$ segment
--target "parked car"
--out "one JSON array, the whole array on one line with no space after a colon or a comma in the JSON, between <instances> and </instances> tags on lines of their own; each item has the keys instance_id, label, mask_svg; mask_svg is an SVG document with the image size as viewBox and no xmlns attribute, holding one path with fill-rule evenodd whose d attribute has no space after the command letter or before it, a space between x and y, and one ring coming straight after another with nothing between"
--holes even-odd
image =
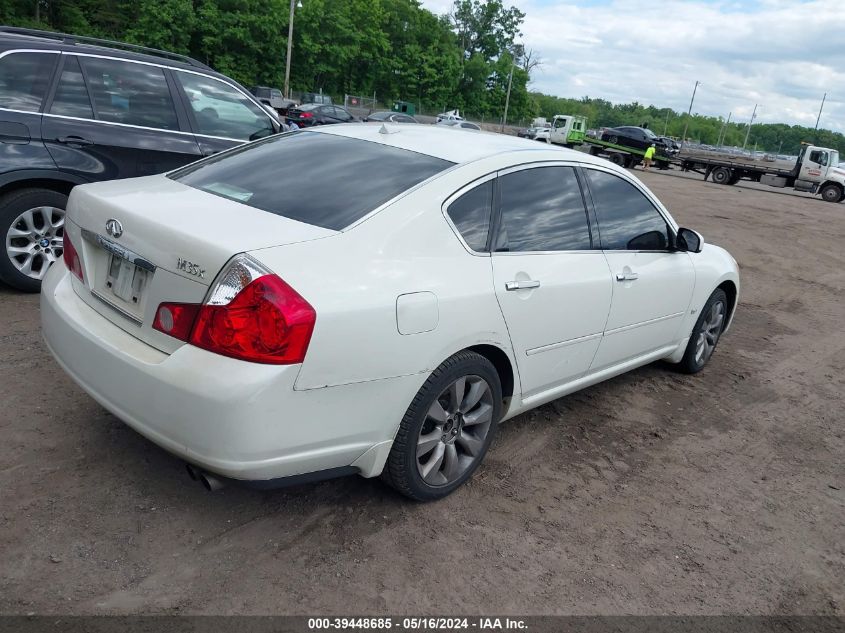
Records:
<instances>
[{"instance_id":1,"label":"parked car","mask_svg":"<svg viewBox=\"0 0 845 633\"><path fill-rule=\"evenodd\" d=\"M472 130L479 131L481 130L480 126L474 123L468 121L460 120L445 120L438 123L438 125L455 129Z\"/></svg>"},{"instance_id":2,"label":"parked car","mask_svg":"<svg viewBox=\"0 0 845 633\"><path fill-rule=\"evenodd\" d=\"M283 97L281 90L275 88L259 86L255 86L249 89L252 95L261 103L268 106L273 109L276 114L280 116L285 116L290 108L298 105L296 101L291 99L287 99Z\"/></svg>"},{"instance_id":3,"label":"parked car","mask_svg":"<svg viewBox=\"0 0 845 633\"><path fill-rule=\"evenodd\" d=\"M349 111L340 106L332 105L310 104L303 104L288 111L287 120L296 124L299 128L321 125L353 122L357 120Z\"/></svg>"},{"instance_id":4,"label":"parked car","mask_svg":"<svg viewBox=\"0 0 845 633\"><path fill-rule=\"evenodd\" d=\"M435 121L438 124L443 122L454 121L462 121L465 119L460 115L458 110L454 110L452 111L444 112L437 115Z\"/></svg>"},{"instance_id":5,"label":"parked car","mask_svg":"<svg viewBox=\"0 0 845 633\"><path fill-rule=\"evenodd\" d=\"M331 97L325 94L312 92L304 93L301 98L301 104L312 104L333 105L333 101Z\"/></svg>"},{"instance_id":6,"label":"parked car","mask_svg":"<svg viewBox=\"0 0 845 633\"><path fill-rule=\"evenodd\" d=\"M535 129L535 133L532 140L543 141L541 142L551 143L551 127L539 127Z\"/></svg>"},{"instance_id":7,"label":"parked car","mask_svg":"<svg viewBox=\"0 0 845 633\"><path fill-rule=\"evenodd\" d=\"M534 134L534 128L529 127L527 128L522 128L517 131L517 137L521 138L525 138L532 139Z\"/></svg>"},{"instance_id":8,"label":"parked car","mask_svg":"<svg viewBox=\"0 0 845 633\"><path fill-rule=\"evenodd\" d=\"M418 120L412 116L407 114L389 111L377 111L369 114L362 120L365 122L372 122L376 121L398 123L406 123L419 124Z\"/></svg>"},{"instance_id":9,"label":"parked car","mask_svg":"<svg viewBox=\"0 0 845 633\"><path fill-rule=\"evenodd\" d=\"M666 154L669 153L666 144L662 141L650 130L646 128L631 126L620 126L622 127L609 128L603 129L600 139L615 144L636 149L645 149L654 144L658 153Z\"/></svg>"},{"instance_id":10,"label":"parked car","mask_svg":"<svg viewBox=\"0 0 845 633\"><path fill-rule=\"evenodd\" d=\"M241 143L279 132L280 124L242 86L193 59L163 51L109 41L19 28L0 27L0 234L0 281L24 291L37 291L50 264L62 257L65 208L69 192L76 184L164 172Z\"/></svg>"},{"instance_id":11,"label":"parked car","mask_svg":"<svg viewBox=\"0 0 845 633\"><path fill-rule=\"evenodd\" d=\"M704 368L733 316L739 289L737 264L727 252L677 224L657 198L630 173L585 153L527 143L509 136L409 124L384 135L380 126L324 126L272 137L163 175L76 187L69 201L64 258L47 273L40 303L44 339L64 370L108 410L154 442L190 463L190 471L212 489L231 478L265 487L344 474L379 475L403 494L422 501L443 497L466 481L482 460L500 422L576 390L661 358L692 374Z\"/></svg>"}]
</instances>

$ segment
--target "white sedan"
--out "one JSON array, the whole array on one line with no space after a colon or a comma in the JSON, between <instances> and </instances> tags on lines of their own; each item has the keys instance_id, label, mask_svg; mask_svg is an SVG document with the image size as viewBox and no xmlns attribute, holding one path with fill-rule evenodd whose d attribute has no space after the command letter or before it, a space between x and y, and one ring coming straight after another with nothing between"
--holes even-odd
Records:
<instances>
[{"instance_id":1,"label":"white sedan","mask_svg":"<svg viewBox=\"0 0 845 633\"><path fill-rule=\"evenodd\" d=\"M725 250L678 226L656 197L632 175L597 157L512 137L423 126L328 126L276 136L228 151L165 175L85 185L74 188L68 205L64 258L49 271L41 293L43 336L60 365L99 403L146 437L184 459L210 489L229 479L267 486L352 473L383 478L408 497L425 500L446 496L468 479L482 461L500 422L572 392L661 358L692 374L704 368L734 314L739 290L738 265Z\"/></svg>"}]
</instances>

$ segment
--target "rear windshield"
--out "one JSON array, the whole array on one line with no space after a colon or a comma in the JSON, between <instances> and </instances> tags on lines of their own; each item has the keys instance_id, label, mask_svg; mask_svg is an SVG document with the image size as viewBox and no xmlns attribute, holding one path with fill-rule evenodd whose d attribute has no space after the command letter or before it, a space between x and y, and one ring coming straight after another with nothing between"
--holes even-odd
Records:
<instances>
[{"instance_id":1,"label":"rear windshield","mask_svg":"<svg viewBox=\"0 0 845 633\"><path fill-rule=\"evenodd\" d=\"M278 215L332 230L341 230L401 193L432 176L451 167L453 163L429 156L372 142L315 132L301 131L272 137L175 172L169 176L183 184Z\"/></svg>"}]
</instances>

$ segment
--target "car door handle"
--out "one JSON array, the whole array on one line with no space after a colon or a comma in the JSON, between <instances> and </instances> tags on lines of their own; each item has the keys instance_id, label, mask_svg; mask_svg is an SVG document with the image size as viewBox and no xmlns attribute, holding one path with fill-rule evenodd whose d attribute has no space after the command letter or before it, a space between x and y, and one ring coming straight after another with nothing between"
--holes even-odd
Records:
<instances>
[{"instance_id":1,"label":"car door handle","mask_svg":"<svg viewBox=\"0 0 845 633\"><path fill-rule=\"evenodd\" d=\"M505 287L506 291L512 291L524 289L529 289L536 288L540 286L540 281L536 280L524 280L520 281L512 281L506 282Z\"/></svg>"},{"instance_id":2,"label":"car door handle","mask_svg":"<svg viewBox=\"0 0 845 633\"><path fill-rule=\"evenodd\" d=\"M633 281L638 279L638 273L631 272L627 273L616 273L616 280L620 282L629 281Z\"/></svg>"},{"instance_id":3,"label":"car door handle","mask_svg":"<svg viewBox=\"0 0 845 633\"><path fill-rule=\"evenodd\" d=\"M63 144L74 145L94 145L93 141L91 140L76 136L68 136L64 137L60 137L56 138L56 141Z\"/></svg>"}]
</instances>

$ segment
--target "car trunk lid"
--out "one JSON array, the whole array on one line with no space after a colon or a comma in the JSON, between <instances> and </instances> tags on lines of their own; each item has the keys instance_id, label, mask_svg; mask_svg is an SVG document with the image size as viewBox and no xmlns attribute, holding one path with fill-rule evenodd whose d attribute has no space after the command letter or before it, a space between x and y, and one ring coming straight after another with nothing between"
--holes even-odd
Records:
<instances>
[{"instance_id":1,"label":"car trunk lid","mask_svg":"<svg viewBox=\"0 0 845 633\"><path fill-rule=\"evenodd\" d=\"M329 237L337 232L263 211L180 183L162 175L143 178L94 184L76 188L69 203L67 236L82 254L85 282L76 286L77 294L94 309L115 324L162 351L171 352L184 343L151 328L157 308L161 302L201 303L216 275L231 257L242 252Z\"/></svg>"}]
</instances>

